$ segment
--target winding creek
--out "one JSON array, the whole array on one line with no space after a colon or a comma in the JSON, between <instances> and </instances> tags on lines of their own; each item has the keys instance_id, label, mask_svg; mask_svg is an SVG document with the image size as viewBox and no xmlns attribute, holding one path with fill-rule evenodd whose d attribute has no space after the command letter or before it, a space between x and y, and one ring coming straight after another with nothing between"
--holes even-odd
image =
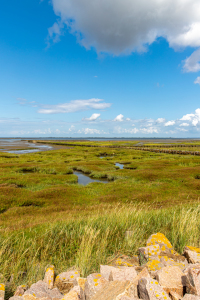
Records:
<instances>
[{"instance_id":1,"label":"winding creek","mask_svg":"<svg viewBox=\"0 0 200 300\"><path fill-rule=\"evenodd\" d=\"M78 176L78 184L86 185L92 182L97 182L106 183L110 182L106 179L94 179L90 177L82 172L78 171L74 171L73 174L77 176Z\"/></svg>"}]
</instances>

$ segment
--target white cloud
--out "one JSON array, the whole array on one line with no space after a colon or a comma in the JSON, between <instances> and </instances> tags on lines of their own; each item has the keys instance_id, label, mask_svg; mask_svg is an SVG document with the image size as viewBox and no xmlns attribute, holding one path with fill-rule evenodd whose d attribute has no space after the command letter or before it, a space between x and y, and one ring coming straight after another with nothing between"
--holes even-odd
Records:
<instances>
[{"instance_id":1,"label":"white cloud","mask_svg":"<svg viewBox=\"0 0 200 300\"><path fill-rule=\"evenodd\" d=\"M187 58L184 62L183 70L186 72L198 72L200 69L200 49L199 49L195 51L194 51L191 56ZM200 27L199 29L199 34L200 32ZM199 39L200 41L200 36Z\"/></svg>"},{"instance_id":2,"label":"white cloud","mask_svg":"<svg viewBox=\"0 0 200 300\"><path fill-rule=\"evenodd\" d=\"M165 123L165 126L171 126L175 124L175 121L169 121Z\"/></svg>"},{"instance_id":3,"label":"white cloud","mask_svg":"<svg viewBox=\"0 0 200 300\"><path fill-rule=\"evenodd\" d=\"M186 132L187 132L189 131L183 128L179 128L179 131Z\"/></svg>"},{"instance_id":4,"label":"white cloud","mask_svg":"<svg viewBox=\"0 0 200 300\"><path fill-rule=\"evenodd\" d=\"M190 125L187 123L183 123L178 126L182 127L186 127Z\"/></svg>"},{"instance_id":5,"label":"white cloud","mask_svg":"<svg viewBox=\"0 0 200 300\"><path fill-rule=\"evenodd\" d=\"M195 84L199 84L200 86L200 77L197 77L195 81L194 82Z\"/></svg>"},{"instance_id":6,"label":"white cloud","mask_svg":"<svg viewBox=\"0 0 200 300\"><path fill-rule=\"evenodd\" d=\"M114 120L115 121L121 122L125 120L123 120L124 116L121 114L117 116Z\"/></svg>"},{"instance_id":7,"label":"white cloud","mask_svg":"<svg viewBox=\"0 0 200 300\"><path fill-rule=\"evenodd\" d=\"M154 133L158 133L158 129L153 127L148 127L150 128L142 128L141 131L143 133L149 133L147 134Z\"/></svg>"},{"instance_id":8,"label":"white cloud","mask_svg":"<svg viewBox=\"0 0 200 300\"><path fill-rule=\"evenodd\" d=\"M84 128L86 129L79 130L78 133L91 134L101 134L101 131L96 129Z\"/></svg>"},{"instance_id":9,"label":"white cloud","mask_svg":"<svg viewBox=\"0 0 200 300\"><path fill-rule=\"evenodd\" d=\"M197 126L197 125L200 121L200 108L199 108L195 110L195 113L189 114L184 115L180 120L187 121L191 121L191 122L193 126Z\"/></svg>"},{"instance_id":10,"label":"white cloud","mask_svg":"<svg viewBox=\"0 0 200 300\"><path fill-rule=\"evenodd\" d=\"M45 105L41 106L44 108L39 109L38 113L45 114L68 113L71 113L79 111L91 110L92 109L101 110L107 108L108 108L112 105L109 103L101 102L104 100L100 99L92 98L93 99L83 100L74 100L67 103L60 104L54 105Z\"/></svg>"},{"instance_id":11,"label":"white cloud","mask_svg":"<svg viewBox=\"0 0 200 300\"><path fill-rule=\"evenodd\" d=\"M165 119L163 118L159 118L155 121L158 123L164 123L165 121Z\"/></svg>"},{"instance_id":12,"label":"white cloud","mask_svg":"<svg viewBox=\"0 0 200 300\"><path fill-rule=\"evenodd\" d=\"M93 114L92 115L90 118L85 118L82 120L91 121L95 121L99 116L100 118L100 114L95 113Z\"/></svg>"},{"instance_id":13,"label":"white cloud","mask_svg":"<svg viewBox=\"0 0 200 300\"><path fill-rule=\"evenodd\" d=\"M77 36L78 42L87 48L95 47L98 52L108 52L117 55L124 53L130 53L133 51L145 51L147 45L151 44L155 41L157 37L164 37L169 42L170 46L175 48L188 46L195 47L200 47L200 0L194 0L125 0L52 0L53 7L54 11L59 18L58 23L49 30L49 36L57 41L62 31L63 24L66 24L69 31Z\"/></svg>"},{"instance_id":14,"label":"white cloud","mask_svg":"<svg viewBox=\"0 0 200 300\"><path fill-rule=\"evenodd\" d=\"M126 121L131 121L131 119L130 118L126 118Z\"/></svg>"}]
</instances>

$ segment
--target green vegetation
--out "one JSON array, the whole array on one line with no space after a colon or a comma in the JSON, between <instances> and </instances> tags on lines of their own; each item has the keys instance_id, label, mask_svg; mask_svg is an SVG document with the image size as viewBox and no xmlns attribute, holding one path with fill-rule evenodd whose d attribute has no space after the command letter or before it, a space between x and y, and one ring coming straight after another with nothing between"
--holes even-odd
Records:
<instances>
[{"instance_id":1,"label":"green vegetation","mask_svg":"<svg viewBox=\"0 0 200 300\"><path fill-rule=\"evenodd\" d=\"M90 142L97 147L76 146L59 150L20 155L4 153L0 153L0 262L1 272L8 281L11 275L13 279L7 292L12 292L18 284L31 283L43 277L45 267L51 264L55 264L57 273L72 267L78 267L84 276L99 269L99 263L107 263L120 254L131 256L137 253L138 247L145 245L146 240L150 234L160 231L165 234L172 243L177 251L182 252L184 245L200 246L200 208L199 204L200 188L200 157L189 155L176 155L135 150L124 147L124 142L119 142L123 147L115 148L108 147L108 142ZM108 183L95 182L84 186L77 184L77 176L73 174L73 170L79 170L95 179L106 178ZM124 234L128 230L133 231L133 235L127 239ZM124 169L116 168L115 163L124 164ZM112 144L118 145L116 141Z\"/></svg>"}]
</instances>

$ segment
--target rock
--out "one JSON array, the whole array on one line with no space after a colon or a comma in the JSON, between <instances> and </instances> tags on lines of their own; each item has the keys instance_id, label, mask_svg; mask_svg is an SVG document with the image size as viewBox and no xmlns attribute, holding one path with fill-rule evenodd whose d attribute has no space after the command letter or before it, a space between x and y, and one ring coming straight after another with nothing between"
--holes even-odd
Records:
<instances>
[{"instance_id":1,"label":"rock","mask_svg":"<svg viewBox=\"0 0 200 300\"><path fill-rule=\"evenodd\" d=\"M188 262L193 264L200 263L200 249L198 248L186 246L184 250L184 256L187 258ZM192 249L194 250L191 250Z\"/></svg>"},{"instance_id":2,"label":"rock","mask_svg":"<svg viewBox=\"0 0 200 300\"><path fill-rule=\"evenodd\" d=\"M69 292L74 286L75 284L76 278L80 277L80 273L79 272L75 270L76 271L72 271L64 272L60 274L56 277L54 286L56 286L59 290L61 292L64 294Z\"/></svg>"},{"instance_id":3,"label":"rock","mask_svg":"<svg viewBox=\"0 0 200 300\"><path fill-rule=\"evenodd\" d=\"M175 292L171 291L170 292L169 294L172 300L181 300L182 298L180 295Z\"/></svg>"},{"instance_id":4,"label":"rock","mask_svg":"<svg viewBox=\"0 0 200 300\"><path fill-rule=\"evenodd\" d=\"M138 287L140 299L147 300L157 300L155 299L164 300L170 300L170 299L168 295L158 283L157 281L147 277L139 280Z\"/></svg>"},{"instance_id":5,"label":"rock","mask_svg":"<svg viewBox=\"0 0 200 300\"><path fill-rule=\"evenodd\" d=\"M77 285L82 288L83 292L85 289L85 284L87 279L85 278L80 277L76 278L76 285Z\"/></svg>"},{"instance_id":6,"label":"rock","mask_svg":"<svg viewBox=\"0 0 200 300\"><path fill-rule=\"evenodd\" d=\"M38 281L38 282L32 285L31 285L30 289L29 289L24 293L23 298L25 300L35 300L43 298L41 299L43 300L57 300L62 298L63 296L59 291L57 288L51 289L53 290L48 289L48 285L43 281Z\"/></svg>"},{"instance_id":7,"label":"rock","mask_svg":"<svg viewBox=\"0 0 200 300\"><path fill-rule=\"evenodd\" d=\"M3 300L5 296L5 284L1 283L0 286L0 300Z\"/></svg>"},{"instance_id":8,"label":"rock","mask_svg":"<svg viewBox=\"0 0 200 300\"><path fill-rule=\"evenodd\" d=\"M142 264L146 264L146 265L150 272L154 272L161 269L164 266L176 266L183 270L184 269L188 266L188 263L185 257L179 254L175 251L173 249L171 244L167 238L162 234L158 233L156 234L151 235L147 242L147 246L145 247L139 248L139 255L140 263Z\"/></svg>"},{"instance_id":9,"label":"rock","mask_svg":"<svg viewBox=\"0 0 200 300\"><path fill-rule=\"evenodd\" d=\"M61 300L80 300L79 296L77 292L73 290L72 289L69 293L65 294L64 298Z\"/></svg>"},{"instance_id":10,"label":"rock","mask_svg":"<svg viewBox=\"0 0 200 300\"><path fill-rule=\"evenodd\" d=\"M145 247L142 247L138 249L140 261L141 265L142 264L146 263L149 259L151 256L151 258L153 257L157 258L161 251L160 252L160 247L157 243L157 245L153 245Z\"/></svg>"},{"instance_id":11,"label":"rock","mask_svg":"<svg viewBox=\"0 0 200 300\"><path fill-rule=\"evenodd\" d=\"M198 269L200 270L200 263L196 263L198 264L189 264L188 267L186 267L183 271L185 275L188 275L188 272L191 268Z\"/></svg>"},{"instance_id":12,"label":"rock","mask_svg":"<svg viewBox=\"0 0 200 300\"><path fill-rule=\"evenodd\" d=\"M200 253L200 248L198 248L191 246L185 246L184 250L187 250L192 251L198 253Z\"/></svg>"},{"instance_id":13,"label":"rock","mask_svg":"<svg viewBox=\"0 0 200 300\"><path fill-rule=\"evenodd\" d=\"M155 233L157 234L153 234L148 238L147 242L147 246L158 245L161 247L161 251L165 251L168 250L172 253L174 253L173 248L170 242L165 236L164 234L160 233Z\"/></svg>"},{"instance_id":14,"label":"rock","mask_svg":"<svg viewBox=\"0 0 200 300\"><path fill-rule=\"evenodd\" d=\"M55 267L53 266L49 266L51 267L47 268L46 273L45 271L44 281L48 286L49 289L52 289L54 285L55 271L54 272Z\"/></svg>"},{"instance_id":15,"label":"rock","mask_svg":"<svg viewBox=\"0 0 200 300\"><path fill-rule=\"evenodd\" d=\"M131 297L125 296L121 295L123 296L120 295L118 296L117 296L116 300L138 300L136 297L136 299Z\"/></svg>"},{"instance_id":16,"label":"rock","mask_svg":"<svg viewBox=\"0 0 200 300\"><path fill-rule=\"evenodd\" d=\"M161 269L161 268L165 266L160 262L159 258L157 259L149 259L148 263L145 265L149 271L150 272L154 272Z\"/></svg>"},{"instance_id":17,"label":"rock","mask_svg":"<svg viewBox=\"0 0 200 300\"><path fill-rule=\"evenodd\" d=\"M124 296L129 296L127 297L136 298L134 299L138 298L138 283L140 279L146 277L150 278L150 275L147 268L144 268L134 279L127 287L124 293Z\"/></svg>"},{"instance_id":18,"label":"rock","mask_svg":"<svg viewBox=\"0 0 200 300\"><path fill-rule=\"evenodd\" d=\"M28 286L24 285L19 285L21 286L18 286L14 294L14 296L23 296L24 292L28 289Z\"/></svg>"},{"instance_id":19,"label":"rock","mask_svg":"<svg viewBox=\"0 0 200 300\"><path fill-rule=\"evenodd\" d=\"M76 286L70 291L74 291L78 294L79 300L85 300L85 294L83 290L80 286Z\"/></svg>"},{"instance_id":20,"label":"rock","mask_svg":"<svg viewBox=\"0 0 200 300\"><path fill-rule=\"evenodd\" d=\"M23 300L25 299L21 296L12 296L14 297L10 297L9 300Z\"/></svg>"},{"instance_id":21,"label":"rock","mask_svg":"<svg viewBox=\"0 0 200 300\"><path fill-rule=\"evenodd\" d=\"M168 253L168 254L161 252L159 256L160 262L165 266L176 266L183 270L188 266L188 263L185 257L176 253L177 254L172 254Z\"/></svg>"},{"instance_id":22,"label":"rock","mask_svg":"<svg viewBox=\"0 0 200 300\"><path fill-rule=\"evenodd\" d=\"M119 257L115 259L114 259L110 265L113 266L117 267L120 266L130 267L139 266L139 259L137 255L136 257L136 255L130 258L130 257L123 255Z\"/></svg>"},{"instance_id":23,"label":"rock","mask_svg":"<svg viewBox=\"0 0 200 300\"><path fill-rule=\"evenodd\" d=\"M170 292L174 292L178 294L182 297L183 297L183 292L186 285L186 277L179 267L173 266L163 267L160 271L157 272L156 278L159 283L166 293L167 291L168 295Z\"/></svg>"},{"instance_id":24,"label":"rock","mask_svg":"<svg viewBox=\"0 0 200 300\"><path fill-rule=\"evenodd\" d=\"M189 294L185 294L185 296L181 299L188 300L200 300L200 297L196 295Z\"/></svg>"},{"instance_id":25,"label":"rock","mask_svg":"<svg viewBox=\"0 0 200 300\"><path fill-rule=\"evenodd\" d=\"M137 273L134 267L115 267L103 265L101 265L100 268L100 272L102 276L108 280L113 281L119 280L120 281L130 280L130 281L134 279L137 275Z\"/></svg>"},{"instance_id":26,"label":"rock","mask_svg":"<svg viewBox=\"0 0 200 300\"><path fill-rule=\"evenodd\" d=\"M108 282L102 275L98 273L95 273L88 276L85 285L85 296L86 300L89 300Z\"/></svg>"},{"instance_id":27,"label":"rock","mask_svg":"<svg viewBox=\"0 0 200 300\"><path fill-rule=\"evenodd\" d=\"M128 281L109 281L111 282L106 282L101 289L98 290L92 298L91 296L91 300L122 300L124 296L125 295L120 295L125 292L126 287L131 283ZM87 300L87 298L85 299Z\"/></svg>"},{"instance_id":28,"label":"rock","mask_svg":"<svg viewBox=\"0 0 200 300\"><path fill-rule=\"evenodd\" d=\"M192 294L195 295L200 296L200 268L199 266L197 267L192 267L188 268L187 273L186 290L188 294Z\"/></svg>"}]
</instances>

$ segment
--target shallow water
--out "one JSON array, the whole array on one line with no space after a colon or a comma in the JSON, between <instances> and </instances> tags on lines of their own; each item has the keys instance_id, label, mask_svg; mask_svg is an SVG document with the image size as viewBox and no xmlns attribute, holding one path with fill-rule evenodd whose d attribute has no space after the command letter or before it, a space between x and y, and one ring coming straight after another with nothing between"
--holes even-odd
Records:
<instances>
[{"instance_id":1,"label":"shallow water","mask_svg":"<svg viewBox=\"0 0 200 300\"><path fill-rule=\"evenodd\" d=\"M117 166L121 169L125 168L124 167L124 165L119 163L115 163L115 166Z\"/></svg>"},{"instance_id":2,"label":"shallow water","mask_svg":"<svg viewBox=\"0 0 200 300\"><path fill-rule=\"evenodd\" d=\"M25 150L20 150L6 151L7 153L22 154L32 153L40 151L39 149L32 149L28 150L29 149Z\"/></svg>"},{"instance_id":3,"label":"shallow water","mask_svg":"<svg viewBox=\"0 0 200 300\"><path fill-rule=\"evenodd\" d=\"M102 179L98 180L97 179L93 179L87 175L79 171L75 171L73 174L78 176L78 184L86 185L92 182L97 182L106 183L110 182L106 179Z\"/></svg>"},{"instance_id":4,"label":"shallow water","mask_svg":"<svg viewBox=\"0 0 200 300\"><path fill-rule=\"evenodd\" d=\"M36 144L30 143L27 141L23 141L19 139L0 139L0 151L9 153L20 154L25 154L32 153L40 151L45 151L53 149L53 147L49 145ZM28 149L31 148L33 149Z\"/></svg>"}]
</instances>

